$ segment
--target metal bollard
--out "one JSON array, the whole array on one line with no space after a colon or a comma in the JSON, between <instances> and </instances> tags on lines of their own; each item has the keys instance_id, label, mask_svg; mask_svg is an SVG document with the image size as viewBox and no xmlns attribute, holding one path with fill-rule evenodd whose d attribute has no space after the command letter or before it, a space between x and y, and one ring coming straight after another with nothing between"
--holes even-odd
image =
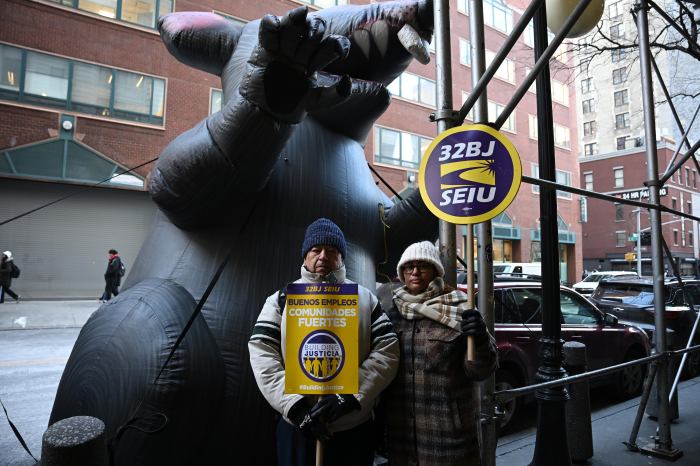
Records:
<instances>
[{"instance_id":1,"label":"metal bollard","mask_svg":"<svg viewBox=\"0 0 700 466\"><path fill-rule=\"evenodd\" d=\"M589 385L588 381L584 380L573 384L569 387L570 398L566 405L566 421L567 435L569 442L569 451L572 461L577 462L585 461L593 456L593 451ZM570 376L586 372L586 345L579 342L566 342L563 346L564 366Z\"/></svg>"},{"instance_id":2,"label":"metal bollard","mask_svg":"<svg viewBox=\"0 0 700 466\"><path fill-rule=\"evenodd\" d=\"M45 432L42 438L42 445L41 466L107 466L107 450L104 435L105 425L100 419L88 416L75 416L58 421L51 425Z\"/></svg>"}]
</instances>

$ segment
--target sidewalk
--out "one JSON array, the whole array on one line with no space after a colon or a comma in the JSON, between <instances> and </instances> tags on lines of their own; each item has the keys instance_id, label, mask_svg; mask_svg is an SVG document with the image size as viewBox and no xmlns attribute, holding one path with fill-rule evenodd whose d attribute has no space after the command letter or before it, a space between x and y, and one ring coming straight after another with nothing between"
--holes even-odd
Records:
<instances>
[{"instance_id":1,"label":"sidewalk","mask_svg":"<svg viewBox=\"0 0 700 466\"><path fill-rule=\"evenodd\" d=\"M47 301L22 301L18 303L7 301L0 305L0 330L21 329L60 328L80 327L84 324L93 312L98 309L101 304L98 300Z\"/></svg>"},{"instance_id":2,"label":"sidewalk","mask_svg":"<svg viewBox=\"0 0 700 466\"><path fill-rule=\"evenodd\" d=\"M622 443L628 441L639 403L640 397L595 411L591 414L593 438L593 457L583 464L594 466L613 466L666 465L690 466L700 464L700 444L698 434L700 430L700 378L684 381L679 384L679 418L671 424L671 437L675 448L683 451L683 456L675 462L649 456L641 453L629 451ZM533 458L536 435L536 431L534 427L525 431L499 438L496 454L496 465L501 466L520 466L529 464ZM642 447L651 441L650 437L655 434L657 423L644 415L636 445Z\"/></svg>"}]
</instances>

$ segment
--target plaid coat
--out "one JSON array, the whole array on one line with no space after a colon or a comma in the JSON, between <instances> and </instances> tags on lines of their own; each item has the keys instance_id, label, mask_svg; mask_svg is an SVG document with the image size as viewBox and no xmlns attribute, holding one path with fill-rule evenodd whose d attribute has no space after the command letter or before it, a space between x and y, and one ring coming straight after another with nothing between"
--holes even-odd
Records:
<instances>
[{"instance_id":1,"label":"plaid coat","mask_svg":"<svg viewBox=\"0 0 700 466\"><path fill-rule=\"evenodd\" d=\"M447 466L456 465L463 466L480 465L480 455L481 431L479 422L480 414L480 391L478 382L489 376L497 368L497 353L495 339L491 336L475 349L475 361L466 362L466 337L459 332L429 319L409 320L403 318L394 304L388 313L400 341L401 356L398 375L383 396L387 428L386 437L390 466Z\"/></svg>"}]
</instances>

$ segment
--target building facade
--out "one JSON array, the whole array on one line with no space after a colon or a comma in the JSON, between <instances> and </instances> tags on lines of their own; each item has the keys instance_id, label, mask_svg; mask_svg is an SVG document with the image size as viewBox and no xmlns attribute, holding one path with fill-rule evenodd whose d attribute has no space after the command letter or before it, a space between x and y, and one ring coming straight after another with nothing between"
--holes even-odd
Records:
<instances>
[{"instance_id":1,"label":"building facade","mask_svg":"<svg viewBox=\"0 0 700 466\"><path fill-rule=\"evenodd\" d=\"M636 25L632 13L634 0L606 1L605 10L598 29L575 42L574 47L577 53L575 75L577 94L577 110L579 117L580 155L589 156L645 146L643 99ZM685 128L691 123L693 114L700 101L696 91L700 85L700 65L697 60L681 51L652 47L652 54ZM680 141L682 135L676 124L660 83L654 73L654 89L657 137ZM662 43L668 43L678 40L677 32L671 27L652 9L649 13L650 39ZM679 3L673 0L659 2L671 15ZM700 135L698 125L692 125L689 139L695 141Z\"/></svg>"},{"instance_id":2,"label":"building facade","mask_svg":"<svg viewBox=\"0 0 700 466\"><path fill-rule=\"evenodd\" d=\"M648 210L644 209L640 211L636 207L588 198L587 202L587 220L583 225L583 246L584 268L588 270L626 270L637 271L637 260L639 256L643 275L651 275L651 250L649 245L641 245L641 251L637 251L637 234L644 238L650 227ZM623 150L601 155L580 157L581 185L586 189L627 199L642 201L648 198L648 190L643 186L646 179L646 153L643 147ZM663 237L683 275L698 275L698 231L697 222L680 216L662 212L661 221ZM700 177L693 162L689 161L669 179L661 192L661 204L672 209L697 216L700 205ZM671 141L662 140L657 148L659 169L663 174L673 157L675 146Z\"/></svg>"},{"instance_id":3,"label":"building facade","mask_svg":"<svg viewBox=\"0 0 700 466\"><path fill-rule=\"evenodd\" d=\"M0 0L0 128L0 171L2 198L13 201L0 203L0 219L8 219L33 208L69 195L64 201L2 226L2 250L11 249L23 271L16 289L29 298L100 296L107 249L118 249L127 265L135 259L156 210L144 189L153 160L170 141L222 106L220 78L180 64L166 51L156 30L157 16L174 11L209 11L243 23L270 13L280 15L304 3L314 9L345 3L341 0L301 2L294 0L265 0L257 2L134 0ZM366 146L366 158L396 192L414 189L421 155L437 131L427 116L435 109L435 66L415 63L389 87L394 97L388 111L377 121ZM538 261L541 249L539 238L538 195L536 187L524 184L512 206L494 221L494 260L519 262ZM553 89L557 171L557 181L573 186L578 182L575 92L564 66L553 61ZM489 120L494 121L533 65L532 30L530 26L488 87ZM451 2L454 106L459 107L472 87L467 0ZM521 154L524 175L538 176L535 96L533 86L502 129ZM558 195L562 280L570 282L581 273L582 255L575 241L581 235L578 197L562 192ZM528 2L518 0L508 4L493 0L483 2L488 62L492 60ZM458 226L459 254L465 250L464 228ZM95 186L115 174L132 169L127 173ZM560 60L569 61L572 55L563 53Z\"/></svg>"}]
</instances>

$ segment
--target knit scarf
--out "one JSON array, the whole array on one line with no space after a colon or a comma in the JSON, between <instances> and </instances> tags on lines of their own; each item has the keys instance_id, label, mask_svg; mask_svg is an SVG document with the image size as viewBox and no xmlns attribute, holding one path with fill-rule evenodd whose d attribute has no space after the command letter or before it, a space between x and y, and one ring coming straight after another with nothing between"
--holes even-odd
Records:
<instances>
[{"instance_id":1,"label":"knit scarf","mask_svg":"<svg viewBox=\"0 0 700 466\"><path fill-rule=\"evenodd\" d=\"M461 313L469 308L467 302L468 298L466 294L458 290L444 293L445 289L444 280L440 277L436 277L429 285L427 289L421 294L413 295L408 292L405 286L394 290L394 301L401 315L408 320L417 320L425 317L455 330L460 330Z\"/></svg>"}]
</instances>

